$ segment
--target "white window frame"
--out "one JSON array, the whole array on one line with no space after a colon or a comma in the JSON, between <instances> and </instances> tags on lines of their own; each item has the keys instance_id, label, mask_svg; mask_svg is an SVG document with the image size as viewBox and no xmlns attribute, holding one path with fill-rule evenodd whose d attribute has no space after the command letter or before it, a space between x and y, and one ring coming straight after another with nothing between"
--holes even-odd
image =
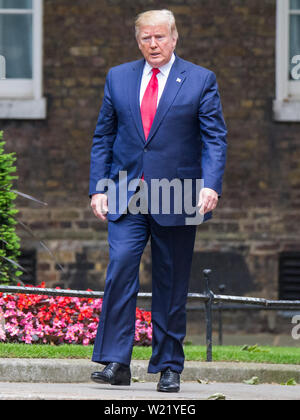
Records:
<instances>
[{"instance_id":1,"label":"white window frame","mask_svg":"<svg viewBox=\"0 0 300 420\"><path fill-rule=\"evenodd\" d=\"M290 20L289 18L291 13L289 0L277 0L276 36L276 98L273 104L274 118L276 121L291 122L300 122L300 82L291 80L289 78L289 30ZM296 10L294 14L298 14Z\"/></svg>"},{"instance_id":2,"label":"white window frame","mask_svg":"<svg viewBox=\"0 0 300 420\"><path fill-rule=\"evenodd\" d=\"M33 15L33 43L32 47L33 55L33 74L32 79L12 79L0 80L0 119L46 119L46 100L43 96L43 7L43 0L32 0L32 9L1 9L1 14L7 14L11 13L18 14L27 14L29 13Z\"/></svg>"}]
</instances>

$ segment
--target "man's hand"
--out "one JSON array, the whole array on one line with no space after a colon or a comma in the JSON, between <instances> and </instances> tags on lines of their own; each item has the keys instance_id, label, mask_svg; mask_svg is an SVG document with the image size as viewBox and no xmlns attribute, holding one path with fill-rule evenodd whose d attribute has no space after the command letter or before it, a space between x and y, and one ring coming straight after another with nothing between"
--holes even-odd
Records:
<instances>
[{"instance_id":1,"label":"man's hand","mask_svg":"<svg viewBox=\"0 0 300 420\"><path fill-rule=\"evenodd\" d=\"M91 202L91 206L96 217L102 220L103 221L107 220L108 206L108 199L106 195L104 194L93 194Z\"/></svg>"},{"instance_id":2,"label":"man's hand","mask_svg":"<svg viewBox=\"0 0 300 420\"><path fill-rule=\"evenodd\" d=\"M211 189L207 188L203 188L200 192L199 200L198 205L200 208L199 213L203 215L213 210L217 207L218 201L218 193L215 191Z\"/></svg>"}]
</instances>

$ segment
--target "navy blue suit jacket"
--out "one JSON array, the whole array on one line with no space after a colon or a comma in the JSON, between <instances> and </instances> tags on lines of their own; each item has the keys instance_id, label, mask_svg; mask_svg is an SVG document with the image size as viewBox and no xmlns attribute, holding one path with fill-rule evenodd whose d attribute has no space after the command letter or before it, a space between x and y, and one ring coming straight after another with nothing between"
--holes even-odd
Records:
<instances>
[{"instance_id":1,"label":"navy blue suit jacket","mask_svg":"<svg viewBox=\"0 0 300 420\"><path fill-rule=\"evenodd\" d=\"M126 211L127 204L135 192L135 188L131 188L125 201L119 200L119 191L121 187L119 180L119 171L127 171L127 185L134 179L139 180L144 172L144 177L149 186L152 179L204 179L204 187L214 189L220 197L222 193L222 180L225 168L227 144L227 132L222 113L222 108L215 74L209 70L181 59L176 54L176 59L172 67L155 116L149 136L146 142L143 130L139 101L140 86L145 60L143 59L111 68L107 76L103 101L94 135L91 153L90 184L89 196L106 191L97 185L99 180L107 178L116 181L116 214L108 213L108 220L115 221ZM161 225L168 226L184 225L187 214L175 214L172 210L169 214L152 214L153 218ZM204 216L204 222L212 217L211 212ZM193 204L199 198L193 196ZM193 185L193 193L195 196L195 189Z\"/></svg>"}]
</instances>

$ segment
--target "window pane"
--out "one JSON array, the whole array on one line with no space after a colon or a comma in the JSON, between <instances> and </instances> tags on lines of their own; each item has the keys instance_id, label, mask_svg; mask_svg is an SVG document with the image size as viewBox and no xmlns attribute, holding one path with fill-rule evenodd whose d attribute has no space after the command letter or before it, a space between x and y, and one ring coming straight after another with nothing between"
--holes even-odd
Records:
<instances>
[{"instance_id":1,"label":"window pane","mask_svg":"<svg viewBox=\"0 0 300 420\"><path fill-rule=\"evenodd\" d=\"M294 15L290 16L290 79L293 80L299 80L295 77L294 76L293 78L291 73L293 68L295 68L298 63L292 63L292 59L296 56L300 56L300 15Z\"/></svg>"},{"instance_id":2,"label":"window pane","mask_svg":"<svg viewBox=\"0 0 300 420\"><path fill-rule=\"evenodd\" d=\"M6 60L6 78L32 78L32 15L0 15L0 55L4 56Z\"/></svg>"},{"instance_id":3,"label":"window pane","mask_svg":"<svg viewBox=\"0 0 300 420\"><path fill-rule=\"evenodd\" d=\"M0 0L0 8L7 8L11 9L15 8L22 9L32 9L32 0Z\"/></svg>"},{"instance_id":4,"label":"window pane","mask_svg":"<svg viewBox=\"0 0 300 420\"><path fill-rule=\"evenodd\" d=\"M299 9L300 11L300 0L290 0L290 9L295 10Z\"/></svg>"}]
</instances>

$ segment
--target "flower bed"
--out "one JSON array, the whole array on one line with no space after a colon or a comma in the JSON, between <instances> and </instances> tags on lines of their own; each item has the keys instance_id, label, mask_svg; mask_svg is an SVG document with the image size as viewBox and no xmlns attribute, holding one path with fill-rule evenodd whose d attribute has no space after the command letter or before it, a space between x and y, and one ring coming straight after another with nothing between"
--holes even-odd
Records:
<instances>
[{"instance_id":1,"label":"flower bed","mask_svg":"<svg viewBox=\"0 0 300 420\"><path fill-rule=\"evenodd\" d=\"M102 306L102 299L66 297L51 297L43 295L31 295L17 294L9 295L0 293L0 342L14 343L41 344L51 344L55 345L64 344L76 344L89 345L94 344ZM136 312L136 328L134 341L134 345L139 346L151 346L152 336L151 313L137 307ZM44 284L38 287L45 288Z\"/></svg>"}]
</instances>

